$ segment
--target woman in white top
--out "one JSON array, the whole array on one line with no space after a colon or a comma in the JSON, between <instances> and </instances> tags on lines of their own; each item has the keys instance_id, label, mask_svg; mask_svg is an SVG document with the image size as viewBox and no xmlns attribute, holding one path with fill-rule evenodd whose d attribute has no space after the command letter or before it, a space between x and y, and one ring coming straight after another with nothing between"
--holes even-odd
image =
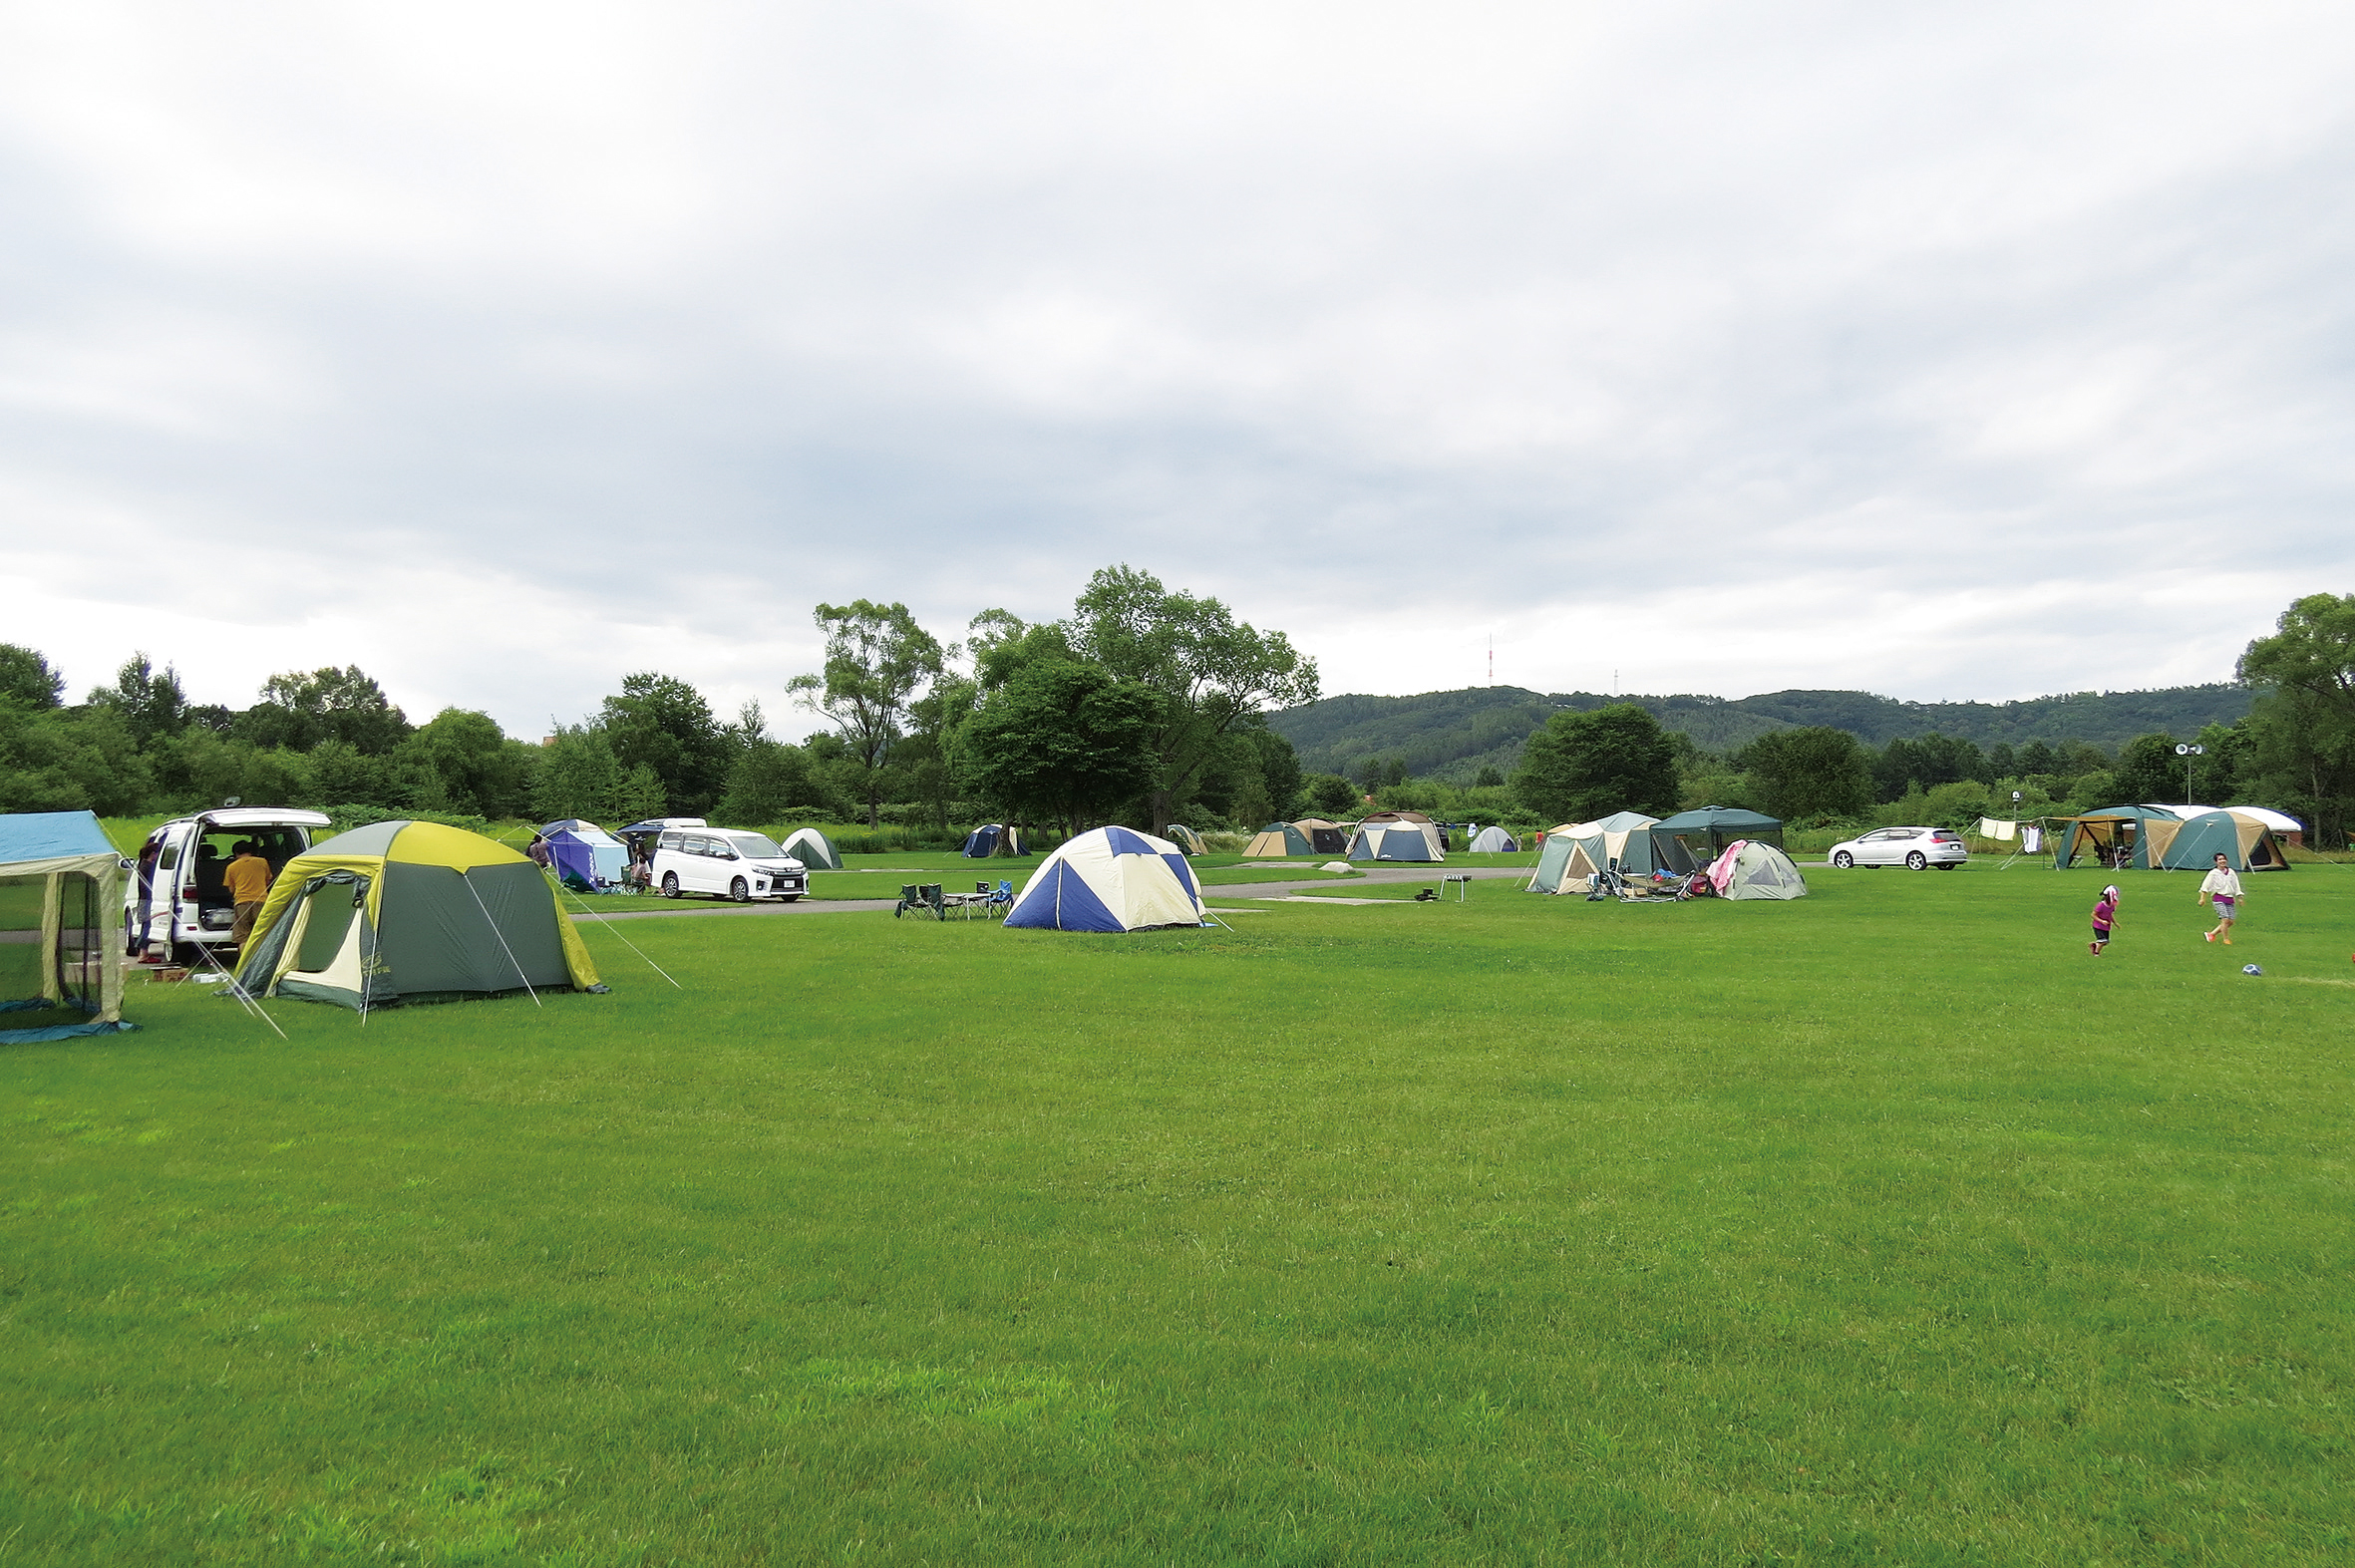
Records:
<instances>
[{"instance_id":1,"label":"woman in white top","mask_svg":"<svg viewBox=\"0 0 2355 1568\"><path fill-rule=\"evenodd\" d=\"M2226 945L2231 945L2230 931L2235 920L2237 903L2243 894L2237 874L2231 869L2226 855L2219 851L2214 857L2215 863L2202 882L2198 897L2200 902L2211 902L2217 917L2217 924L2202 935L2210 943L2220 940Z\"/></svg>"}]
</instances>

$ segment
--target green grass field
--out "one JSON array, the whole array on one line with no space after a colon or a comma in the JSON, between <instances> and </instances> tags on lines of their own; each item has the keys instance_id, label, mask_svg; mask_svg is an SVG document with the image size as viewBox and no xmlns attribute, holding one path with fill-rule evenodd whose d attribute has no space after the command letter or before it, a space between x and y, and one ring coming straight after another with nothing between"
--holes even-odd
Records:
<instances>
[{"instance_id":1,"label":"green grass field","mask_svg":"<svg viewBox=\"0 0 2355 1568\"><path fill-rule=\"evenodd\" d=\"M1473 885L1469 904L1273 905L1223 930L1100 938L856 915L636 921L584 933L614 992L379 1013L273 1003L288 1044L195 987L134 987L130 1036L0 1050L0 1563L1492 1563L2322 1564L2355 1553L2350 1035L2355 871L2258 878L2239 945L2205 947L2190 878L2130 874L2118 944L2098 960L2083 945L2098 874L1976 868L1949 876L1818 872L1803 903L1626 907ZM687 985L664 985L616 940L620 930Z\"/></svg>"}]
</instances>

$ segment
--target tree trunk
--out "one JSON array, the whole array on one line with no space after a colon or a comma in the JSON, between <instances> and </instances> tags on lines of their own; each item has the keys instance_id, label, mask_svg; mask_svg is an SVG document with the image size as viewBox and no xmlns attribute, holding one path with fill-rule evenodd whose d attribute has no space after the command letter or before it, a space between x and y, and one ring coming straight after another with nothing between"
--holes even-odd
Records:
<instances>
[{"instance_id":1,"label":"tree trunk","mask_svg":"<svg viewBox=\"0 0 2355 1568\"><path fill-rule=\"evenodd\" d=\"M1165 836L1174 812L1174 800L1170 790L1158 787L1152 791L1151 800L1152 831L1155 836Z\"/></svg>"}]
</instances>

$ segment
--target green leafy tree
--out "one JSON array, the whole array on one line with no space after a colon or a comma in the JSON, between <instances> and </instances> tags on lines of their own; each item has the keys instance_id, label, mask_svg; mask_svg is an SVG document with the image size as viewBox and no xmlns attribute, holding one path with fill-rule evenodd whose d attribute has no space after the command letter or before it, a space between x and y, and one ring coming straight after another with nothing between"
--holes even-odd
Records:
<instances>
[{"instance_id":1,"label":"green leafy tree","mask_svg":"<svg viewBox=\"0 0 2355 1568\"><path fill-rule=\"evenodd\" d=\"M639 763L623 778L614 802L613 813L619 825L669 815L667 790L661 779L649 765Z\"/></svg>"},{"instance_id":2,"label":"green leafy tree","mask_svg":"<svg viewBox=\"0 0 2355 1568\"><path fill-rule=\"evenodd\" d=\"M0 701L10 701L27 710L48 710L60 707L65 678L52 669L43 655L28 647L11 643L0 643Z\"/></svg>"},{"instance_id":3,"label":"green leafy tree","mask_svg":"<svg viewBox=\"0 0 2355 1568\"><path fill-rule=\"evenodd\" d=\"M383 761L342 740L329 739L321 742L306 755L312 794L306 802L320 805L356 803L383 804L394 791L388 787L388 771Z\"/></svg>"},{"instance_id":4,"label":"green leafy tree","mask_svg":"<svg viewBox=\"0 0 2355 1568\"><path fill-rule=\"evenodd\" d=\"M868 827L878 826L885 783L884 772L891 747L904 736L914 696L945 669L945 653L938 641L920 627L903 604L882 605L861 598L846 606L818 605L814 615L826 637L824 675L801 674L787 684L804 707L833 723L857 771L857 793L866 810Z\"/></svg>"},{"instance_id":5,"label":"green leafy tree","mask_svg":"<svg viewBox=\"0 0 2355 1568\"><path fill-rule=\"evenodd\" d=\"M149 764L121 716L106 710L77 714L55 709L35 709L11 700L0 700L0 812L89 809L109 815L128 814L142 808L155 785Z\"/></svg>"},{"instance_id":6,"label":"green leafy tree","mask_svg":"<svg viewBox=\"0 0 2355 1568\"><path fill-rule=\"evenodd\" d=\"M1235 620L1220 600L1168 590L1157 577L1122 564L1097 571L1079 597L1064 632L1075 653L1107 670L1117 681L1150 688L1164 699L1152 747L1157 764L1148 802L1152 828L1158 833L1170 823L1174 802L1185 796L1231 733L1247 719L1272 707L1287 707L1315 700L1319 691L1316 664L1295 652L1283 632L1263 632Z\"/></svg>"},{"instance_id":7,"label":"green leafy tree","mask_svg":"<svg viewBox=\"0 0 2355 1568\"><path fill-rule=\"evenodd\" d=\"M160 737L177 734L185 725L187 706L184 691L172 667L157 672L145 651L137 653L119 669L114 686L94 689L88 699L90 706L109 709L118 715L141 747Z\"/></svg>"},{"instance_id":8,"label":"green leafy tree","mask_svg":"<svg viewBox=\"0 0 2355 1568\"><path fill-rule=\"evenodd\" d=\"M602 726L591 723L572 726L556 725L551 742L543 746L533 791L533 812L540 822L573 818L603 822L619 818L618 799L625 776Z\"/></svg>"},{"instance_id":9,"label":"green leafy tree","mask_svg":"<svg viewBox=\"0 0 2355 1568\"><path fill-rule=\"evenodd\" d=\"M1558 711L1527 740L1512 785L1518 799L1541 816L1556 822L1588 820L1625 809L1663 817L1677 810L1679 784L1675 747L1649 711L1623 702L1588 712Z\"/></svg>"},{"instance_id":10,"label":"green leafy tree","mask_svg":"<svg viewBox=\"0 0 2355 1568\"><path fill-rule=\"evenodd\" d=\"M379 684L356 666L274 674L261 688L261 701L235 718L235 734L260 746L282 746L306 752L326 741L339 741L368 756L389 756L413 730L402 711L391 703Z\"/></svg>"},{"instance_id":11,"label":"green leafy tree","mask_svg":"<svg viewBox=\"0 0 2355 1568\"><path fill-rule=\"evenodd\" d=\"M621 694L605 697L597 720L620 768L626 772L647 766L663 784L667 808L653 814L706 815L722 795L737 750L737 742L716 718L703 696L690 683L654 672L637 672L624 677Z\"/></svg>"},{"instance_id":12,"label":"green leafy tree","mask_svg":"<svg viewBox=\"0 0 2355 1568\"><path fill-rule=\"evenodd\" d=\"M2017 761L2017 767L2022 777L2052 777L2058 773L2061 765L2060 757L2043 740L2034 740L2019 750Z\"/></svg>"},{"instance_id":13,"label":"green leafy tree","mask_svg":"<svg viewBox=\"0 0 2355 1568\"><path fill-rule=\"evenodd\" d=\"M1873 802L1875 784L1871 756L1852 734L1826 726L1775 731L1756 739L1729 760L1750 776L1761 809L1787 821L1855 818Z\"/></svg>"},{"instance_id":14,"label":"green leafy tree","mask_svg":"<svg viewBox=\"0 0 2355 1568\"><path fill-rule=\"evenodd\" d=\"M1351 815L1360 804L1360 792L1347 778L1331 774L1316 774L1305 778L1302 791L1311 810L1329 819Z\"/></svg>"},{"instance_id":15,"label":"green leafy tree","mask_svg":"<svg viewBox=\"0 0 2355 1568\"><path fill-rule=\"evenodd\" d=\"M2162 733L2138 737L2121 748L2116 766L2110 771L2120 798L2113 803L2172 803L2186 800L2187 774L2186 759L2175 754L2176 737ZM2194 766L2191 785L2197 786L2197 772Z\"/></svg>"},{"instance_id":16,"label":"green leafy tree","mask_svg":"<svg viewBox=\"0 0 2355 1568\"><path fill-rule=\"evenodd\" d=\"M2256 783L2272 803L2308 819L2318 844L2334 847L2347 843L2350 812L2355 809L2355 595L2314 594L2295 600L2278 618L2275 635L2250 642L2235 671L2242 682L2264 689L2248 717Z\"/></svg>"},{"instance_id":17,"label":"green leafy tree","mask_svg":"<svg viewBox=\"0 0 2355 1568\"><path fill-rule=\"evenodd\" d=\"M730 770L727 791L719 809L723 820L748 825L779 824L793 808L820 803L820 796L813 784L809 761L802 749L763 738L747 743Z\"/></svg>"},{"instance_id":18,"label":"green leafy tree","mask_svg":"<svg viewBox=\"0 0 2355 1568\"><path fill-rule=\"evenodd\" d=\"M1891 741L1874 763L1874 773L1881 799L1894 800L1905 793L1909 784L1918 784L1925 789L1970 778L1986 783L1994 777L1978 747L1973 742L1932 733L1920 737Z\"/></svg>"},{"instance_id":19,"label":"green leafy tree","mask_svg":"<svg viewBox=\"0 0 2355 1568\"><path fill-rule=\"evenodd\" d=\"M536 750L507 740L496 722L482 712L446 708L402 745L401 754L421 776L413 790L424 795L407 803L433 809L495 818L521 815L530 807Z\"/></svg>"},{"instance_id":20,"label":"green leafy tree","mask_svg":"<svg viewBox=\"0 0 2355 1568\"><path fill-rule=\"evenodd\" d=\"M1119 681L1099 666L1073 662L1041 662L1023 669L985 703L967 726L968 779L975 788L1017 817L1058 822L1069 832L1101 820L1152 785L1157 766L1152 744L1161 731L1165 696L1141 683Z\"/></svg>"},{"instance_id":21,"label":"green leafy tree","mask_svg":"<svg viewBox=\"0 0 2355 1568\"><path fill-rule=\"evenodd\" d=\"M1474 783L1474 787L1501 787L1507 783L1503 775L1494 765L1484 765L1479 771Z\"/></svg>"}]
</instances>

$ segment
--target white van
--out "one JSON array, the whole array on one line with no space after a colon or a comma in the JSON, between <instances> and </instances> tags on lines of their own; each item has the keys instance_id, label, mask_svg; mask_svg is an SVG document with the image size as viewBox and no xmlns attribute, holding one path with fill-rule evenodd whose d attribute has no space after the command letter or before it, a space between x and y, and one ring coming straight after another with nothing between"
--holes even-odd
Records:
<instances>
[{"instance_id":1,"label":"white van","mask_svg":"<svg viewBox=\"0 0 2355 1568\"><path fill-rule=\"evenodd\" d=\"M239 842L251 840L276 876L289 860L309 849L315 830L330 825L324 813L291 807L227 807L167 821L147 836L125 886L126 953L137 959L156 952L181 964L197 961L199 948L227 948L235 914L222 875Z\"/></svg>"},{"instance_id":2,"label":"white van","mask_svg":"<svg viewBox=\"0 0 2355 1568\"><path fill-rule=\"evenodd\" d=\"M807 868L767 835L751 829L697 827L666 827L658 836L650 870L653 884L665 897L678 898L689 892L708 893L746 903L755 898L775 898L789 903L803 896L807 886Z\"/></svg>"}]
</instances>

